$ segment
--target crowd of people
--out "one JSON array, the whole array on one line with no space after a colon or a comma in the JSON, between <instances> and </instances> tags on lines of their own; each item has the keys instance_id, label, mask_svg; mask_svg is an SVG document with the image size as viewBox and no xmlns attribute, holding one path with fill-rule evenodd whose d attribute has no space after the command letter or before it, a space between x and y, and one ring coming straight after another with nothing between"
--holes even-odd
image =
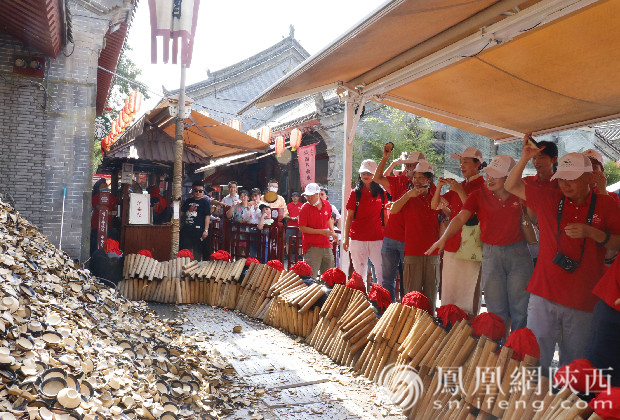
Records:
<instances>
[{"instance_id":1,"label":"crowd of people","mask_svg":"<svg viewBox=\"0 0 620 420\"><path fill-rule=\"evenodd\" d=\"M474 317L480 310L482 291L487 310L503 318L508 332L527 327L532 330L540 347L540 366L550 368L557 344L561 366L586 356L597 368L610 370L614 386L620 383L620 262L611 263L620 248L620 196L607 192L602 155L593 149L580 153L570 153L558 159L558 147L552 142L535 142L526 136L519 161L507 155L496 155L487 165L480 151L472 147L450 156L459 161L464 180L435 178L434 169L421 152L404 153L386 169L394 145L385 144L382 161L364 160L359 169L358 182L347 201L342 234L343 249L350 253L354 270L365 276L371 261L382 286L390 292L393 301L400 299L396 292L397 272L402 279L400 298L413 290L427 295L433 309L437 306L441 278L441 305L454 304ZM309 185L304 193L309 202L301 208L299 223L303 236L305 258L316 275L333 265L329 239L335 235L333 222L329 217L330 203L320 197L318 186ZM523 171L531 160L537 175L523 177Z\"/></svg>"}]
</instances>

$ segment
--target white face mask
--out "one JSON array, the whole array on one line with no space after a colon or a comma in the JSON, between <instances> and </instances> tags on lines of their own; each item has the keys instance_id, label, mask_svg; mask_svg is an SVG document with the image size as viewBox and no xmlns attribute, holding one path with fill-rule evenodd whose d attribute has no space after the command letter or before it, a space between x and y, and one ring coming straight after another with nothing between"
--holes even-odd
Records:
<instances>
[{"instance_id":1,"label":"white face mask","mask_svg":"<svg viewBox=\"0 0 620 420\"><path fill-rule=\"evenodd\" d=\"M318 206L321 201L320 196L313 205L314 206Z\"/></svg>"},{"instance_id":2,"label":"white face mask","mask_svg":"<svg viewBox=\"0 0 620 420\"><path fill-rule=\"evenodd\" d=\"M271 187L270 186L269 191L273 192L277 192L278 190L278 188L276 187Z\"/></svg>"}]
</instances>

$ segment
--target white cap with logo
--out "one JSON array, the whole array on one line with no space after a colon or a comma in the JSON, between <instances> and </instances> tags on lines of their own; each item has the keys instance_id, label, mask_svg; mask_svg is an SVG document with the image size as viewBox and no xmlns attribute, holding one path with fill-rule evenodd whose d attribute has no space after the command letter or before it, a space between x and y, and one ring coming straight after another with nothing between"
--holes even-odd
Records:
<instances>
[{"instance_id":1,"label":"white cap with logo","mask_svg":"<svg viewBox=\"0 0 620 420\"><path fill-rule=\"evenodd\" d=\"M481 162L485 161L484 160L483 156L481 152L481 151L476 148L472 147L468 147L461 153L452 153L450 158L458 160L462 158L472 158L477 159Z\"/></svg>"},{"instance_id":2,"label":"white cap with logo","mask_svg":"<svg viewBox=\"0 0 620 420\"><path fill-rule=\"evenodd\" d=\"M420 160L417 165L415 169L415 172L427 173L429 172L433 174L434 176L434 172L433 167L428 161L424 160Z\"/></svg>"},{"instance_id":3,"label":"white cap with logo","mask_svg":"<svg viewBox=\"0 0 620 420\"><path fill-rule=\"evenodd\" d=\"M370 173L374 175L377 169L377 164L374 160L370 159L365 159L367 160L362 161L358 172L361 174L366 172Z\"/></svg>"},{"instance_id":4,"label":"white cap with logo","mask_svg":"<svg viewBox=\"0 0 620 420\"><path fill-rule=\"evenodd\" d=\"M551 178L551 180L557 179L570 180L574 180L578 178L583 174L593 171L590 158L581 153L568 153L558 160L558 167L556 173Z\"/></svg>"},{"instance_id":5,"label":"white cap with logo","mask_svg":"<svg viewBox=\"0 0 620 420\"><path fill-rule=\"evenodd\" d=\"M592 159L596 160L602 167L604 165L603 158L602 154L599 152L593 149L589 149L585 151L584 150L583 155L584 155L591 159Z\"/></svg>"},{"instance_id":6,"label":"white cap with logo","mask_svg":"<svg viewBox=\"0 0 620 420\"><path fill-rule=\"evenodd\" d=\"M310 196L321 193L320 192L320 186L316 183L309 183L305 188L304 193L303 191L302 195L306 196Z\"/></svg>"},{"instance_id":7,"label":"white cap with logo","mask_svg":"<svg viewBox=\"0 0 620 420\"><path fill-rule=\"evenodd\" d=\"M401 164L412 164L417 163L421 160L425 159L425 155L421 152L414 152L416 151L408 153L404 152L402 153L399 159Z\"/></svg>"},{"instance_id":8,"label":"white cap with logo","mask_svg":"<svg viewBox=\"0 0 620 420\"><path fill-rule=\"evenodd\" d=\"M500 178L508 176L508 175L511 170L516 164L515 160L511 157L507 155L496 155L492 160L488 167L482 170L490 176L494 178Z\"/></svg>"}]
</instances>

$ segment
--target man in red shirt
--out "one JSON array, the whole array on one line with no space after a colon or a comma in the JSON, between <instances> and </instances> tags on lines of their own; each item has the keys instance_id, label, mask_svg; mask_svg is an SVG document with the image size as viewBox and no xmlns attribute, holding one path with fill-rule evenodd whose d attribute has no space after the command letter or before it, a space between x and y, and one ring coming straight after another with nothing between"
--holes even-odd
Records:
<instances>
[{"instance_id":1,"label":"man in red shirt","mask_svg":"<svg viewBox=\"0 0 620 420\"><path fill-rule=\"evenodd\" d=\"M379 280L390 293L393 302L396 298L395 293L396 275L399 264L404 263L405 233L404 215L396 213L390 215L385 226L382 248L382 260L383 278ZM424 159L424 155L420 152L405 153L390 165L388 173L398 164L402 164L404 168L403 174L396 176L388 176L384 173L386 163L392 152L393 144L387 143L384 147L383 157L378 166L374 176L373 181L384 187L391 196L393 201L400 199L413 185L412 179L414 175L415 168L419 160Z\"/></svg>"},{"instance_id":2,"label":"man in red shirt","mask_svg":"<svg viewBox=\"0 0 620 420\"><path fill-rule=\"evenodd\" d=\"M537 213L540 232L540 251L537 263L527 289L531 293L529 305L527 326L534 332L541 350L540 365L546 368L551 365L556 344L561 336L560 351L560 365L562 366L585 356L585 346L589 335L593 309L598 299L593 293L594 286L604 273L605 246L609 246L610 234L620 234L620 216L615 203L610 197L593 193L590 188L592 181L592 167L589 159L581 153L570 153L560 158L557 172L551 179L558 179L558 189L554 190L525 184L521 178L523 170L530 159L541 151L524 142L521 158L507 178L505 188L513 194L527 201L527 205Z\"/></svg>"},{"instance_id":3,"label":"man in red shirt","mask_svg":"<svg viewBox=\"0 0 620 420\"><path fill-rule=\"evenodd\" d=\"M331 219L331 206L329 202L321 199L319 195L320 191L319 185L315 183L310 183L305 188L304 195L308 201L301 208L299 215L299 228L302 233L302 248L305 260L311 267L315 278L319 274L334 266L334 260L332 250L332 244L330 239L337 240L337 235L334 230L334 225Z\"/></svg>"},{"instance_id":4,"label":"man in red shirt","mask_svg":"<svg viewBox=\"0 0 620 420\"><path fill-rule=\"evenodd\" d=\"M303 204L299 201L300 195L298 192L292 192L291 197L292 201L286 205L288 213L287 226L285 237L285 245L288 250L289 238L296 235L297 233L296 229L287 229L292 228L299 226L298 220L300 211ZM301 234L298 240L301 241Z\"/></svg>"}]
</instances>

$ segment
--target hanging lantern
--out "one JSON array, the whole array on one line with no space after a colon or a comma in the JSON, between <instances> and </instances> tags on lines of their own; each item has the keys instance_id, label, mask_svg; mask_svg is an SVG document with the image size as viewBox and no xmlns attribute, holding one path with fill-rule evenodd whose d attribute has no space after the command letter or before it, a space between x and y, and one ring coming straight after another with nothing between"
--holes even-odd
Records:
<instances>
[{"instance_id":1,"label":"hanging lantern","mask_svg":"<svg viewBox=\"0 0 620 420\"><path fill-rule=\"evenodd\" d=\"M300 146L302 138L302 132L300 129L296 128L291 131L290 137L290 141L291 151L294 151Z\"/></svg>"},{"instance_id":2,"label":"hanging lantern","mask_svg":"<svg viewBox=\"0 0 620 420\"><path fill-rule=\"evenodd\" d=\"M277 156L280 156L284 150L285 148L285 140L283 136L277 136L275 140L275 152Z\"/></svg>"},{"instance_id":3,"label":"hanging lantern","mask_svg":"<svg viewBox=\"0 0 620 420\"><path fill-rule=\"evenodd\" d=\"M125 125L128 125L132 120L133 119L131 115L127 114L123 109L120 113L121 115L121 117Z\"/></svg>"},{"instance_id":4,"label":"hanging lantern","mask_svg":"<svg viewBox=\"0 0 620 420\"><path fill-rule=\"evenodd\" d=\"M135 93L135 99L134 103L133 112L134 114L138 113L141 107L141 102L142 104L143 97L142 93L136 90Z\"/></svg>"},{"instance_id":5,"label":"hanging lantern","mask_svg":"<svg viewBox=\"0 0 620 420\"><path fill-rule=\"evenodd\" d=\"M241 131L241 121L238 119L233 119L229 122L229 126L234 129L240 131Z\"/></svg>"},{"instance_id":6,"label":"hanging lantern","mask_svg":"<svg viewBox=\"0 0 620 420\"><path fill-rule=\"evenodd\" d=\"M257 130L251 129L249 130L248 130L246 134L249 136L254 138L257 139L259 138L259 131Z\"/></svg>"},{"instance_id":7,"label":"hanging lantern","mask_svg":"<svg viewBox=\"0 0 620 420\"><path fill-rule=\"evenodd\" d=\"M267 126L263 126L260 131L260 140L265 143L268 144L270 143L271 135L271 127Z\"/></svg>"},{"instance_id":8,"label":"hanging lantern","mask_svg":"<svg viewBox=\"0 0 620 420\"><path fill-rule=\"evenodd\" d=\"M110 130L111 135L117 135L118 133L117 121L115 120L111 122L111 132Z\"/></svg>"},{"instance_id":9,"label":"hanging lantern","mask_svg":"<svg viewBox=\"0 0 620 420\"><path fill-rule=\"evenodd\" d=\"M131 93L130 96L126 97L124 101L124 106L122 111L127 114L130 115L131 113L130 107L131 101Z\"/></svg>"}]
</instances>

